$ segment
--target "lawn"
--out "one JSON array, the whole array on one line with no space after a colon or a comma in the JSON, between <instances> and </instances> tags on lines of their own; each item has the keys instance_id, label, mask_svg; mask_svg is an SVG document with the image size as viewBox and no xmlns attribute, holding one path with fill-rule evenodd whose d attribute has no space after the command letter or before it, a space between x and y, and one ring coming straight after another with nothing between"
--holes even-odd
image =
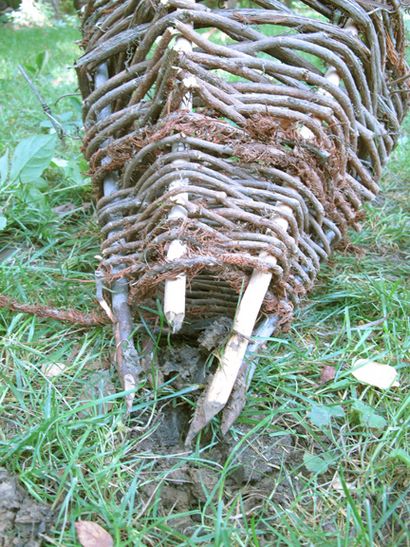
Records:
<instances>
[{"instance_id":1,"label":"lawn","mask_svg":"<svg viewBox=\"0 0 410 547\"><path fill-rule=\"evenodd\" d=\"M132 417L127 419L112 361L114 343L110 327L81 328L0 309L0 463L17 476L32 497L53 507L52 525L43 537L45 545L79 546L74 525L79 519L96 521L109 531L117 546L174 545L257 546L261 545L368 546L408 545L406 496L408 492L410 459L407 432L409 419L406 370L409 364L409 204L406 192L410 175L410 119L406 120L398 146L385 170L382 192L375 203L366 207L367 217L360 233L351 233L351 244L322 269L315 289L298 312L289 332L272 339L258 366L244 411L232 432L232 452L219 455L217 426L207 445L175 454L155 450L155 417L159 407L175 408L186 396L165 385L140 387ZM94 272L98 263L99 243L92 191L81 154L78 133L80 110L73 63L78 54L79 29L66 22L55 28L13 30L5 27L0 32L0 155L14 151L21 139L49 132L49 123L16 66L22 63L71 137L63 144L52 143L52 158L36 185L2 182L0 211L0 291L22 301L86 310L95 309ZM400 374L400 386L384 391L359 384L349 372L354 361L362 357L394 366ZM276 445L275 460L247 481L238 479L238 469L247 465L249 445L265 450ZM325 365L335 368L335 379L323 384L318 381ZM187 462L196 471L184 500ZM50 366L61 368L55 376L50 375Z\"/></svg>"}]
</instances>

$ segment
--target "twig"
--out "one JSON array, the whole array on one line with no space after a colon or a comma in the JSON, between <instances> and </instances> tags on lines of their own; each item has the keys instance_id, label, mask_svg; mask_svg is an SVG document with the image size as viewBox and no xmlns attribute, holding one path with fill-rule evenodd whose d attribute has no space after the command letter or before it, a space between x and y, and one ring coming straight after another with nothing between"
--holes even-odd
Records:
<instances>
[{"instance_id":1,"label":"twig","mask_svg":"<svg viewBox=\"0 0 410 547\"><path fill-rule=\"evenodd\" d=\"M53 126L59 139L64 143L66 135L65 131L61 124L53 115L51 110L49 106L34 83L28 75L23 66L19 64L18 68L30 87L33 93L39 102L45 114L48 118Z\"/></svg>"},{"instance_id":2,"label":"twig","mask_svg":"<svg viewBox=\"0 0 410 547\"><path fill-rule=\"evenodd\" d=\"M113 282L111 287L112 293L111 301L112 303L112 316L114 320L114 331L116 343L116 360L118 372L125 391L133 390L137 384L141 370L140 359L133 342L134 325L130 308L128 304L128 298L129 290L127 278L119 278ZM118 190L117 177L115 172L105 177L103 184L104 196L109 196ZM97 89L106 83L109 77L107 64L103 63L97 67L95 75L95 88ZM99 112L97 118L100 121L111 114L111 107L109 104ZM133 401L135 394L133 391L126 396L126 400L127 412L131 411ZM112 268L112 274L119 273L124 267L120 265ZM97 296L102 296L102 286L100 282L97 285ZM107 156L103 161L108 163L112 160ZM115 233L115 229L109 233L109 238Z\"/></svg>"},{"instance_id":3,"label":"twig","mask_svg":"<svg viewBox=\"0 0 410 547\"><path fill-rule=\"evenodd\" d=\"M62 100L68 97L78 96L81 97L81 93L66 93L68 94L64 94L57 98L55 102L54 101L54 105L56 105Z\"/></svg>"},{"instance_id":4,"label":"twig","mask_svg":"<svg viewBox=\"0 0 410 547\"><path fill-rule=\"evenodd\" d=\"M109 320L106 316L96 313L85 313L77 310L67 309L65 310L44 305L34 304L23 304L14 299L4 295L0 295L0 307L13 311L30 314L43 318L48 318L70 323L76 325L87 327L98 326L108 324Z\"/></svg>"}]
</instances>

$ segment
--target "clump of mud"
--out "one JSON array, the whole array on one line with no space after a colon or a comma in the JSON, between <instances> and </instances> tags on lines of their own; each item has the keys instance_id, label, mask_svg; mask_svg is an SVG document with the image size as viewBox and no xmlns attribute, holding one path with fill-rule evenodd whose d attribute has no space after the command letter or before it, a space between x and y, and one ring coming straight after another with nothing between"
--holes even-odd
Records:
<instances>
[{"instance_id":1,"label":"clump of mud","mask_svg":"<svg viewBox=\"0 0 410 547\"><path fill-rule=\"evenodd\" d=\"M42 543L39 534L44 533L51 518L51 514L48 507L33 500L18 483L17 479L9 473L4 468L0 468L0 547L39 547Z\"/></svg>"}]
</instances>

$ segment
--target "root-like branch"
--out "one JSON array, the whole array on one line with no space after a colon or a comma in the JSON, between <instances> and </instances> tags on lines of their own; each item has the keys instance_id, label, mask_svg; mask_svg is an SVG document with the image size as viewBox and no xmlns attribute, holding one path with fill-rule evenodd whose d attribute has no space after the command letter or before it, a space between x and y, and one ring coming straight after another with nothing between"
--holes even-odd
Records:
<instances>
[{"instance_id":1,"label":"root-like branch","mask_svg":"<svg viewBox=\"0 0 410 547\"><path fill-rule=\"evenodd\" d=\"M109 318L104 315L96 313L86 313L71 309L61 309L45 305L35 304L24 304L16 300L4 295L0 295L0 307L8 309L12 311L34 315L43 318L47 318L70 323L79 326L89 327L110 324Z\"/></svg>"}]
</instances>

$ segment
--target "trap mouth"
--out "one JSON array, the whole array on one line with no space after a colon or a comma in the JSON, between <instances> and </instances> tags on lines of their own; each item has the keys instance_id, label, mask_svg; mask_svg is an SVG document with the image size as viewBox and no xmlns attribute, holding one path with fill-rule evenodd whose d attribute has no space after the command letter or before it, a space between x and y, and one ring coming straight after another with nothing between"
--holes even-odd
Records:
<instances>
[{"instance_id":1,"label":"trap mouth","mask_svg":"<svg viewBox=\"0 0 410 547\"><path fill-rule=\"evenodd\" d=\"M148 298L144 305L140 306L132 303L137 301L133 295L130 299L132 312L136 322L141 322L153 334L166 338L172 333L175 341L179 336L194 346L199 346L210 351L220 345L216 343L214 345L202 344L202 340L208 338L208 332L219 331L218 325L223 325L220 342L226 341L227 335L231 332L234 319L246 287L246 280L245 275L241 286L237 289L226 282L219 276L208 271L204 270L188 282L186 294L186 311L184 321L176 336L164 318L161 308L164 293L163 284L158 287L154 297ZM272 294L265 295L266 309L264 304L261 309L260 318L275 316L277 330L287 330L292 320L294 305L285 299L279 300ZM133 286L131 281L130 293L133 294Z\"/></svg>"}]
</instances>

